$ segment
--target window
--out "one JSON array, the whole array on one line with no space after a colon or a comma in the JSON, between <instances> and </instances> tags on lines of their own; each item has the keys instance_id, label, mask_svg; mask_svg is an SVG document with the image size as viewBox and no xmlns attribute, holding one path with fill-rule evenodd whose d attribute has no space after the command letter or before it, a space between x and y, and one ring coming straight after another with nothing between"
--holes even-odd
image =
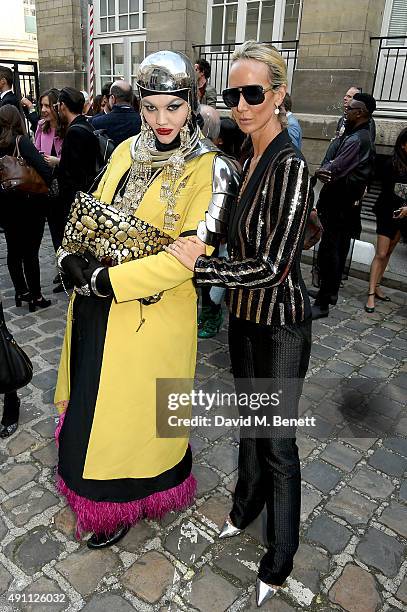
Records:
<instances>
[{"instance_id":1,"label":"window","mask_svg":"<svg viewBox=\"0 0 407 612\"><path fill-rule=\"evenodd\" d=\"M296 40L298 36L298 29L300 13L301 5L301 0L286 0L285 12L284 21L284 26L282 40L289 41Z\"/></svg>"},{"instance_id":2,"label":"window","mask_svg":"<svg viewBox=\"0 0 407 612\"><path fill-rule=\"evenodd\" d=\"M144 28L144 19L143 0L99 0L99 15L100 33L109 33L117 31L139 30Z\"/></svg>"},{"instance_id":3,"label":"window","mask_svg":"<svg viewBox=\"0 0 407 612\"><path fill-rule=\"evenodd\" d=\"M97 87L100 91L105 83L114 81L122 78L130 82L134 85L138 68L145 55L145 40L135 36L125 36L117 37L116 36L109 38L103 37L95 41L96 60L97 72Z\"/></svg>"},{"instance_id":4,"label":"window","mask_svg":"<svg viewBox=\"0 0 407 612\"><path fill-rule=\"evenodd\" d=\"M135 87L136 77L139 66L144 58L145 54L145 41L138 41L136 42L131 42L131 82L134 89Z\"/></svg>"},{"instance_id":5,"label":"window","mask_svg":"<svg viewBox=\"0 0 407 612\"><path fill-rule=\"evenodd\" d=\"M275 6L275 0L248 0L247 5L245 39L252 39L262 41L268 41L272 40L273 26Z\"/></svg>"},{"instance_id":6,"label":"window","mask_svg":"<svg viewBox=\"0 0 407 612\"><path fill-rule=\"evenodd\" d=\"M102 85L107 82L116 80L124 77L124 47L123 43L100 44L100 74L102 82Z\"/></svg>"},{"instance_id":7,"label":"window","mask_svg":"<svg viewBox=\"0 0 407 612\"><path fill-rule=\"evenodd\" d=\"M207 44L218 45L229 43L241 42L251 39L262 41L287 41L297 39L299 21L301 9L301 0L210 0L210 6L206 40Z\"/></svg>"},{"instance_id":8,"label":"window","mask_svg":"<svg viewBox=\"0 0 407 612\"><path fill-rule=\"evenodd\" d=\"M237 18L238 2L235 0L213 0L212 15L212 24L211 41L213 44L232 43L236 42L236 32Z\"/></svg>"}]
</instances>

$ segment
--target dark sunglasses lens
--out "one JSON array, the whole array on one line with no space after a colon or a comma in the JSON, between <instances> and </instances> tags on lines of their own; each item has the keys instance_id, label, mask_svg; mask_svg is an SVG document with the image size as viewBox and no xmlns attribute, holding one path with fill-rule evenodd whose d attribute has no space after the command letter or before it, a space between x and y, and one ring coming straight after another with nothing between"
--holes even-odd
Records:
<instances>
[{"instance_id":1,"label":"dark sunglasses lens","mask_svg":"<svg viewBox=\"0 0 407 612\"><path fill-rule=\"evenodd\" d=\"M264 102L265 98L263 91L263 88L259 85L250 85L242 88L243 90L243 95L246 101L250 105L256 105L260 104Z\"/></svg>"},{"instance_id":2,"label":"dark sunglasses lens","mask_svg":"<svg viewBox=\"0 0 407 612\"><path fill-rule=\"evenodd\" d=\"M228 88L230 89L225 89L222 93L223 100L226 106L230 108L232 108L238 106L240 97L240 93L238 89L239 88Z\"/></svg>"}]
</instances>

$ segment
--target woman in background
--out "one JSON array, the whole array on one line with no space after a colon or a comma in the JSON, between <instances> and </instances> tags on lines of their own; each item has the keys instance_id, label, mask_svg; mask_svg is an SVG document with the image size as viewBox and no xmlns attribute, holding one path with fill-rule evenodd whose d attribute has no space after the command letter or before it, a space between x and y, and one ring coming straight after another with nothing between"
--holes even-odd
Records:
<instances>
[{"instance_id":1,"label":"woman in background","mask_svg":"<svg viewBox=\"0 0 407 612\"><path fill-rule=\"evenodd\" d=\"M375 206L377 225L377 242L375 256L371 265L369 285L368 298L365 308L366 312L371 313L375 310L375 298L384 301L390 301L389 297L384 295L380 288L380 284L394 249L400 240L401 232L407 228L407 127L400 132L396 141L392 157L387 160L383 169L382 190Z\"/></svg>"},{"instance_id":2,"label":"woman in background","mask_svg":"<svg viewBox=\"0 0 407 612\"><path fill-rule=\"evenodd\" d=\"M58 102L59 90L55 89L50 89L42 94L40 98L41 119L38 124L35 136L35 145L38 151L43 155L44 159L52 168L56 168L59 163L63 141L64 129L60 122L55 106ZM64 217L58 196L57 180L55 178L52 183L51 193L46 198L46 215L55 252L61 246L65 222ZM59 283L59 276L54 280Z\"/></svg>"},{"instance_id":3,"label":"woman in background","mask_svg":"<svg viewBox=\"0 0 407 612\"><path fill-rule=\"evenodd\" d=\"M4 192L3 190L0 194L0 210L7 246L7 265L15 290L15 300L16 306L21 306L23 302L28 302L30 312L35 312L36 308L46 308L52 303L41 295L39 251L43 234L45 222L42 197L17 191ZM27 135L22 118L16 107L8 104L0 108L0 157L19 153L28 164L35 169L48 185L51 183L53 171L50 165L44 160Z\"/></svg>"}]
</instances>

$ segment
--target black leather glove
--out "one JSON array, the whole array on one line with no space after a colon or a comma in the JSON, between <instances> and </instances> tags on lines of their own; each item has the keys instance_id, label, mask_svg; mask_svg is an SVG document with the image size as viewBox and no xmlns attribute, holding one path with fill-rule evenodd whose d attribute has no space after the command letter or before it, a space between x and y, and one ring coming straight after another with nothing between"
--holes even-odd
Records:
<instances>
[{"instance_id":1,"label":"black leather glove","mask_svg":"<svg viewBox=\"0 0 407 612\"><path fill-rule=\"evenodd\" d=\"M87 282L84 276L83 272L87 267L89 265L87 260L83 256L72 254L64 257L61 261L60 266L64 272L74 284L78 288L86 284Z\"/></svg>"},{"instance_id":2,"label":"black leather glove","mask_svg":"<svg viewBox=\"0 0 407 612\"><path fill-rule=\"evenodd\" d=\"M100 297L108 297L112 295L113 291L108 272L108 268L102 265L90 252L86 251L85 255L88 262L88 266L83 272L86 281L91 289L91 293ZM98 273L96 277L92 282L93 273L99 268L103 268ZM96 288L97 293L93 290Z\"/></svg>"}]
</instances>

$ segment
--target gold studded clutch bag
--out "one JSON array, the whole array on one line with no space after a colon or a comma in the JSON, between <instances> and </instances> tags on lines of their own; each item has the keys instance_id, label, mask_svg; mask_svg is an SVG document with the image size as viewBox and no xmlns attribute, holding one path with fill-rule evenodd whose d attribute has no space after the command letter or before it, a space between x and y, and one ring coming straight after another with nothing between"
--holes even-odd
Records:
<instances>
[{"instance_id":1,"label":"gold studded clutch bag","mask_svg":"<svg viewBox=\"0 0 407 612\"><path fill-rule=\"evenodd\" d=\"M113 205L108 205L83 192L77 192L76 196L71 208L69 217L65 230L62 246L66 251L83 253L88 249L103 265L112 266L132 260L156 254L164 249L163 247L172 243L173 239L152 225Z\"/></svg>"}]
</instances>

